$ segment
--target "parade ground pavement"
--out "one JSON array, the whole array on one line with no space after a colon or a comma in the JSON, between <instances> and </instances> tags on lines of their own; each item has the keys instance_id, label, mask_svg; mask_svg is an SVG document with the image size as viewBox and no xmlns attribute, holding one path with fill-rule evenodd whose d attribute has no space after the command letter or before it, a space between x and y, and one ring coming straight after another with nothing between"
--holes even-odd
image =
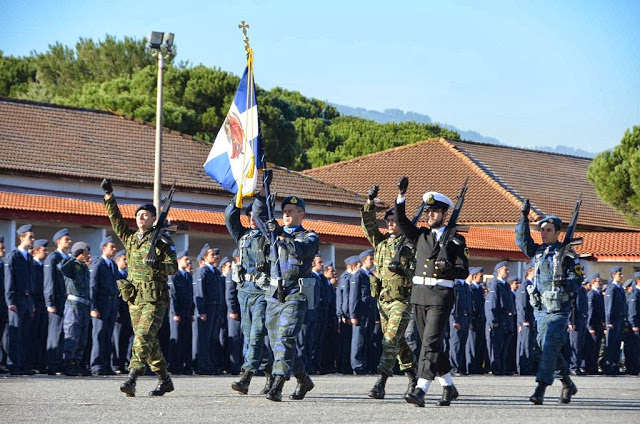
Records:
<instances>
[{"instance_id":1,"label":"parade ground pavement","mask_svg":"<svg viewBox=\"0 0 640 424\"><path fill-rule=\"evenodd\" d=\"M508 377L474 376L456 377L455 382L461 396L448 407L434 406L442 391L439 384L434 381L427 394L425 408L418 408L402 400L407 378L399 375L389 379L385 400L375 400L365 396L376 380L375 376L350 376L336 375L314 376L315 387L303 401L290 401L287 396L295 389L295 379L285 385L282 403L272 402L258 394L264 383L264 377L254 377L248 396L230 390L230 385L238 376L174 376L175 391L160 397L150 397L147 392L154 388L157 380L152 375L139 378L136 398L128 398L118 390L125 376L94 377L12 376L3 375L0 379L0 411L5 423L23 422L90 423L100 422L145 423L165 422L174 423L204 423L208 422L249 423L325 422L336 423L415 423L419 422L530 423L640 423L640 378L629 376L610 377L600 376L573 377L579 391L569 405L558 404L561 385L558 380L548 389L543 406L532 405L528 400L535 386L534 377L516 376Z\"/></svg>"}]
</instances>

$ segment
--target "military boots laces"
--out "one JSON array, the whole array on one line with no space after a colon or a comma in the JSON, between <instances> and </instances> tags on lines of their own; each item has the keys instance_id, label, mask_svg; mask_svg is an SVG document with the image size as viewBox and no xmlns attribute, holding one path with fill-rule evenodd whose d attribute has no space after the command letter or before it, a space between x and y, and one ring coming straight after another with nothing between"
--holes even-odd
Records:
<instances>
[{"instance_id":1,"label":"military boots laces","mask_svg":"<svg viewBox=\"0 0 640 424\"><path fill-rule=\"evenodd\" d=\"M127 397L135 397L136 384L139 374L135 369L131 368L128 375L127 380L120 386L120 390L125 393Z\"/></svg>"},{"instance_id":2,"label":"military boots laces","mask_svg":"<svg viewBox=\"0 0 640 424\"><path fill-rule=\"evenodd\" d=\"M266 398L273 401L282 401L282 390L286 380L285 380L284 376L277 375L274 380L272 387L266 395Z\"/></svg>"},{"instance_id":3,"label":"military boots laces","mask_svg":"<svg viewBox=\"0 0 640 424\"><path fill-rule=\"evenodd\" d=\"M385 395L385 388L388 377L386 374L380 374L376 382L373 387L368 394L368 396L374 399L384 399Z\"/></svg>"},{"instance_id":4,"label":"military boots laces","mask_svg":"<svg viewBox=\"0 0 640 424\"><path fill-rule=\"evenodd\" d=\"M239 381L233 382L231 386L233 390L234 390L242 394L248 394L249 386L254 372L246 370L242 376Z\"/></svg>"},{"instance_id":5,"label":"military boots laces","mask_svg":"<svg viewBox=\"0 0 640 424\"><path fill-rule=\"evenodd\" d=\"M270 391L273 385L274 381L274 377L271 373L266 373L266 380L264 388L260 391L260 394L265 395Z\"/></svg>"}]
</instances>

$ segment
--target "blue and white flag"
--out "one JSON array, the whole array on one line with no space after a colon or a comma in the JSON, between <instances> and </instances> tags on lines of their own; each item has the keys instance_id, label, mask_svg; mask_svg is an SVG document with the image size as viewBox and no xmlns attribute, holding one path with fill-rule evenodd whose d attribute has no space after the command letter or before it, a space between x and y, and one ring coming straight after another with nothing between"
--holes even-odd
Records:
<instances>
[{"instance_id":1,"label":"blue and white flag","mask_svg":"<svg viewBox=\"0 0 640 424\"><path fill-rule=\"evenodd\" d=\"M261 165L261 148L259 138L259 128L258 113L252 69L247 65L238 88L235 97L224 122L214 141L212 148L204 165L205 172L231 193L237 194L241 185L241 197L252 195L256 189L258 174L257 170Z\"/></svg>"}]
</instances>

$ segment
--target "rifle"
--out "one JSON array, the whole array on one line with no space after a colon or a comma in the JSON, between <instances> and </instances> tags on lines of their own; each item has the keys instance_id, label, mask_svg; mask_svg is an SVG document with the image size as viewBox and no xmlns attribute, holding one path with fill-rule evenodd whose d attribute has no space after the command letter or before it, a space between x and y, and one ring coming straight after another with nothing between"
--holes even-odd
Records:
<instances>
[{"instance_id":1,"label":"rifle","mask_svg":"<svg viewBox=\"0 0 640 424\"><path fill-rule=\"evenodd\" d=\"M162 207L162 211L159 216L152 236L150 242L150 248L147 256L145 260L145 263L150 266L154 266L157 261L156 249L155 249L157 242L161 237L163 233L163 229L165 228L165 222L167 218L171 205L172 199L175 192L175 187L176 181L174 180L167 196L165 199Z\"/></svg>"},{"instance_id":2,"label":"rifle","mask_svg":"<svg viewBox=\"0 0 640 424\"><path fill-rule=\"evenodd\" d=\"M457 232L457 228L456 227L460 212L463 205L468 185L468 181L469 177L467 177L457 198L455 206L452 212L444 232L440 239L440 251L436 260L436 264L440 267L446 262L453 263L448 256L447 248L450 243L458 244L459 243L454 237Z\"/></svg>"},{"instance_id":3,"label":"rifle","mask_svg":"<svg viewBox=\"0 0 640 424\"><path fill-rule=\"evenodd\" d=\"M276 238L272 232L267 231L271 247L271 251L274 256L275 275L276 275L278 295L278 299L280 303L285 303L285 295L279 260ZM272 204L274 199L271 194L268 180L266 172L263 172L263 184L265 192L267 211L267 220L273 220L274 216ZM265 164L267 163L263 160Z\"/></svg>"},{"instance_id":4,"label":"rifle","mask_svg":"<svg viewBox=\"0 0 640 424\"><path fill-rule=\"evenodd\" d=\"M564 259L568 254L571 247L577 245L583 244L583 238L574 238L575 230L576 230L579 211L582 201L580 196L575 205L563 240L559 248L559 251L557 265L554 274L554 282L557 281L564 280L566 276L562 266Z\"/></svg>"},{"instance_id":5,"label":"rifle","mask_svg":"<svg viewBox=\"0 0 640 424\"><path fill-rule=\"evenodd\" d=\"M390 271L399 274L402 272L402 266L400 260L400 255L403 248L407 245L407 241L405 236L401 236L402 238L399 243L398 247L396 251L393 259L387 267ZM415 226L426 207L426 202L422 201L413 217L411 221Z\"/></svg>"}]
</instances>

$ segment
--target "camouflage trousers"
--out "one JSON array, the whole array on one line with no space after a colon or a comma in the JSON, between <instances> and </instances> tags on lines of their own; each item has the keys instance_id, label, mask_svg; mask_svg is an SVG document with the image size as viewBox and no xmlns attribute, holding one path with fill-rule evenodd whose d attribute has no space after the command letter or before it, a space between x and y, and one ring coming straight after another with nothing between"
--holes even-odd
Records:
<instances>
[{"instance_id":1,"label":"camouflage trousers","mask_svg":"<svg viewBox=\"0 0 640 424\"><path fill-rule=\"evenodd\" d=\"M303 361L297 354L296 345L297 341L297 337L302 327L307 307L307 298L301 293L297 292L287 296L284 303L280 303L276 297L270 296L266 296L267 300L266 317L266 325L272 350L274 355L273 374L283 376L288 380L292 373L297 377L303 377L306 375Z\"/></svg>"},{"instance_id":2,"label":"camouflage trousers","mask_svg":"<svg viewBox=\"0 0 640 424\"><path fill-rule=\"evenodd\" d=\"M63 326L64 338L63 359L67 360L71 359L82 360L88 339L90 318L90 306L82 303L67 299L65 303Z\"/></svg>"},{"instance_id":3,"label":"camouflage trousers","mask_svg":"<svg viewBox=\"0 0 640 424\"><path fill-rule=\"evenodd\" d=\"M152 302L140 302L137 304L129 304L129 309L132 325L134 332L134 339L131 359L129 365L129 369L133 368L140 372L144 373L146 364L156 373L167 371L167 363L160 348L159 342L157 334L163 323L164 316L167 308L167 303L162 301Z\"/></svg>"},{"instance_id":4,"label":"camouflage trousers","mask_svg":"<svg viewBox=\"0 0 640 424\"><path fill-rule=\"evenodd\" d=\"M405 337L405 332L411 319L411 306L409 302L396 301L378 301L378 305L381 325L383 334L382 345L382 352L378 369L379 373L389 376L393 376L393 368L397 357L401 371L405 371L416 367L416 362L414 354L412 350L409 346Z\"/></svg>"},{"instance_id":5,"label":"camouflage trousers","mask_svg":"<svg viewBox=\"0 0 640 424\"><path fill-rule=\"evenodd\" d=\"M241 368L246 371L251 371L255 373L259 370L263 370L270 373L272 369L273 360L271 352L265 344L266 327L265 324L265 317L267 304L264 290L253 287L249 285L254 283L244 282L247 287L243 287L238 290L238 299L241 310L241 325L243 336L243 349L244 363Z\"/></svg>"}]
</instances>

